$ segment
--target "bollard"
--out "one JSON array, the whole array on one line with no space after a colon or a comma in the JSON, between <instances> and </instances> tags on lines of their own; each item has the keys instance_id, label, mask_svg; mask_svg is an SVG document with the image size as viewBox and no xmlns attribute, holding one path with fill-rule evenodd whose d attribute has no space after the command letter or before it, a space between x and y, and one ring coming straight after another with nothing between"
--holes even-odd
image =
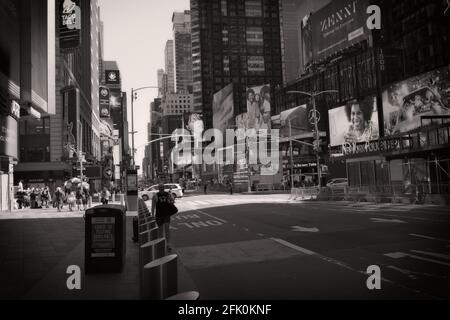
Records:
<instances>
[{"instance_id":1,"label":"bollard","mask_svg":"<svg viewBox=\"0 0 450 320\"><path fill-rule=\"evenodd\" d=\"M188 291L190 292L186 292L175 295L168 298L165 300L179 300L190 301L199 300L200 295L199 292L195 291Z\"/></svg>"},{"instance_id":2,"label":"bollard","mask_svg":"<svg viewBox=\"0 0 450 320\"><path fill-rule=\"evenodd\" d=\"M139 233L139 244L142 245L150 241L152 241L158 238L158 232L159 228L155 228Z\"/></svg>"},{"instance_id":3,"label":"bollard","mask_svg":"<svg viewBox=\"0 0 450 320\"><path fill-rule=\"evenodd\" d=\"M120 204L123 206L125 206L125 198L124 194L120 194Z\"/></svg>"},{"instance_id":4,"label":"bollard","mask_svg":"<svg viewBox=\"0 0 450 320\"><path fill-rule=\"evenodd\" d=\"M178 256L174 254L153 261L143 267L142 287L142 299L158 300L162 300L177 294L178 292L178 275L177 270Z\"/></svg>"},{"instance_id":5,"label":"bollard","mask_svg":"<svg viewBox=\"0 0 450 320\"><path fill-rule=\"evenodd\" d=\"M139 257L139 269L140 289L141 296L143 291L142 282L142 271L145 265L155 260L166 256L166 238L158 238L158 239L148 242L140 246Z\"/></svg>"},{"instance_id":6,"label":"bollard","mask_svg":"<svg viewBox=\"0 0 450 320\"><path fill-rule=\"evenodd\" d=\"M149 230L153 229L157 227L155 221L151 221L149 222L144 223L140 225L139 226L139 233L142 233L148 230Z\"/></svg>"}]
</instances>

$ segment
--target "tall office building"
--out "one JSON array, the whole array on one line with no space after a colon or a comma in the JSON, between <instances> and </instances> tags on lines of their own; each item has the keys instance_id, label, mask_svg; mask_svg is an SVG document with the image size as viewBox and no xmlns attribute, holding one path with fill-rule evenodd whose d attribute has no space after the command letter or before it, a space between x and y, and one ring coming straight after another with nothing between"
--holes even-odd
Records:
<instances>
[{"instance_id":1,"label":"tall office building","mask_svg":"<svg viewBox=\"0 0 450 320\"><path fill-rule=\"evenodd\" d=\"M302 36L302 22L305 17L323 7L332 0L306 0L302 1L294 0L280 0L280 13L281 35L281 43L283 62L283 78L285 84L298 79L304 71Z\"/></svg>"},{"instance_id":2,"label":"tall office building","mask_svg":"<svg viewBox=\"0 0 450 320\"><path fill-rule=\"evenodd\" d=\"M2 130L0 130L0 212L11 210L14 204L13 182L16 186L20 177L16 174L17 167L14 167L20 159L18 141L28 129L30 133L29 140L39 141L34 151L42 156L40 160L45 156L49 157L48 147L50 143L48 135L44 135L44 126L31 126L26 129L18 123L20 118L29 118L32 124L39 123L37 117L56 113L55 88L55 21L56 7L55 2L42 0L25 1L3 0L0 7L0 122Z\"/></svg>"},{"instance_id":3,"label":"tall office building","mask_svg":"<svg viewBox=\"0 0 450 320\"><path fill-rule=\"evenodd\" d=\"M167 85L168 93L174 93L175 91L175 74L174 53L174 44L173 40L168 40L166 43L165 50L164 55L165 53L165 68L167 75Z\"/></svg>"},{"instance_id":4,"label":"tall office building","mask_svg":"<svg viewBox=\"0 0 450 320\"><path fill-rule=\"evenodd\" d=\"M40 119L35 119L30 117L22 118L19 125L20 131L19 141L20 151L19 163L17 167L17 179L22 179L30 186L40 186L47 184L52 188L63 183L66 179L78 174L76 166L78 159L74 149L80 148L83 152L88 166L100 160L100 130L99 107L99 35L100 22L98 1L82 0L80 4L83 14L81 14L80 43L70 49L60 47L64 37L60 28L56 28L56 115L44 116ZM55 25L60 26L61 14L56 14ZM56 5L59 11L62 1L57 1ZM94 184L97 177L90 177Z\"/></svg>"},{"instance_id":5,"label":"tall office building","mask_svg":"<svg viewBox=\"0 0 450 320\"><path fill-rule=\"evenodd\" d=\"M158 93L158 97L162 97L164 94L164 70L162 69L158 69L157 71L157 75Z\"/></svg>"},{"instance_id":6,"label":"tall office building","mask_svg":"<svg viewBox=\"0 0 450 320\"><path fill-rule=\"evenodd\" d=\"M189 9L182 12L174 12L172 19L173 26L175 69L175 87L177 93L188 93L192 92L192 64L191 41L191 17Z\"/></svg>"},{"instance_id":7,"label":"tall office building","mask_svg":"<svg viewBox=\"0 0 450 320\"><path fill-rule=\"evenodd\" d=\"M270 84L272 89L282 84L281 42L280 37L279 6L278 0L215 0L211 1L203 0L191 0L192 30L192 52L194 107L196 112L202 112L206 128L211 128L213 120L213 94L233 82L234 102L234 111L236 115L246 112L246 91L248 87Z\"/></svg>"}]
</instances>

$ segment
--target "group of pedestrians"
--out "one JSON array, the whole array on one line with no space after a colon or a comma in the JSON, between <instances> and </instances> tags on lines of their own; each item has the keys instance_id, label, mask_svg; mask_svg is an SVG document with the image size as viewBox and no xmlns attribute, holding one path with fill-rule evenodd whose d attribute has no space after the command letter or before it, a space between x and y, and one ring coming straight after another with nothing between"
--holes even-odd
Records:
<instances>
[{"instance_id":1,"label":"group of pedestrians","mask_svg":"<svg viewBox=\"0 0 450 320\"><path fill-rule=\"evenodd\" d=\"M25 189L23 185L23 181L20 181L18 186L17 195L17 199L18 209L22 209L29 208L34 209L49 208L51 203L59 212L63 209L65 204L67 204L70 211L73 211L76 207L79 211L87 209L89 197L89 190L81 186L77 187L76 190L64 187L57 187L52 195L48 186L44 186L42 189L38 188L29 188Z\"/></svg>"},{"instance_id":2,"label":"group of pedestrians","mask_svg":"<svg viewBox=\"0 0 450 320\"><path fill-rule=\"evenodd\" d=\"M49 204L51 201L51 197L49 188L45 185L44 188L30 188L24 189L22 180L18 186L17 197L17 203L19 209L27 208L36 209L45 207L49 209Z\"/></svg>"}]
</instances>

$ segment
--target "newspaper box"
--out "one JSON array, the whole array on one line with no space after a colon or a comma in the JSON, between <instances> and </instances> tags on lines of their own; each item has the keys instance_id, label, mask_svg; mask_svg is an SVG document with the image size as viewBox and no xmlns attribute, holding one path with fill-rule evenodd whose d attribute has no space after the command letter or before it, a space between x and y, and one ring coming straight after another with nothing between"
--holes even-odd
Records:
<instances>
[{"instance_id":1,"label":"newspaper box","mask_svg":"<svg viewBox=\"0 0 450 320\"><path fill-rule=\"evenodd\" d=\"M118 273L122 272L125 261L126 251L126 210L124 206L116 205L102 205L87 210L85 216L85 273Z\"/></svg>"}]
</instances>

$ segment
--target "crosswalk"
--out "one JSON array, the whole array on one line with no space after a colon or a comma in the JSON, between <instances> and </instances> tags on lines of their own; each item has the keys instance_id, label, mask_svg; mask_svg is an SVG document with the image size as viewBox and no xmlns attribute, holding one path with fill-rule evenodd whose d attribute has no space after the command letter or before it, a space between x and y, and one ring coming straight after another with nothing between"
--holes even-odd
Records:
<instances>
[{"instance_id":1,"label":"crosswalk","mask_svg":"<svg viewBox=\"0 0 450 320\"><path fill-rule=\"evenodd\" d=\"M191 199L187 198L176 200L176 206L184 208L198 208L213 207L228 206L250 204L265 204L270 203L274 204L283 203L288 203L287 199L280 198L276 199L265 197L266 198L261 197L255 198L243 197L237 198L227 197L229 198L217 199Z\"/></svg>"}]
</instances>

